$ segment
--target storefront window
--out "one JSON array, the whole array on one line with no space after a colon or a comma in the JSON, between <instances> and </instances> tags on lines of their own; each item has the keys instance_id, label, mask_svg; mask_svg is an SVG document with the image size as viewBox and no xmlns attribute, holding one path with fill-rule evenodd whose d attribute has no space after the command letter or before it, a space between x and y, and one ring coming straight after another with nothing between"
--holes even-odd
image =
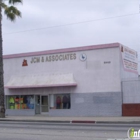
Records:
<instances>
[{"instance_id":1,"label":"storefront window","mask_svg":"<svg viewBox=\"0 0 140 140\"><path fill-rule=\"evenodd\" d=\"M70 109L71 104L70 99L70 94L61 94L59 95L54 95L54 100L55 104L54 102L55 108L56 109Z\"/></svg>"},{"instance_id":2,"label":"storefront window","mask_svg":"<svg viewBox=\"0 0 140 140\"><path fill-rule=\"evenodd\" d=\"M24 96L20 95L22 96L7 96L6 100L7 104L7 109L34 109L34 96L32 95L22 95Z\"/></svg>"}]
</instances>

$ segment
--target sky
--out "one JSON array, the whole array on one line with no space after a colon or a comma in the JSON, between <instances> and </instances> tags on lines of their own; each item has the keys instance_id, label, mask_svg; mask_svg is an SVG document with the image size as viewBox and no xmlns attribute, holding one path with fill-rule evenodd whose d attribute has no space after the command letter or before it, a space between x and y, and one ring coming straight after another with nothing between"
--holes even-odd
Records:
<instances>
[{"instance_id":1,"label":"sky","mask_svg":"<svg viewBox=\"0 0 140 140\"><path fill-rule=\"evenodd\" d=\"M30 52L57 49L74 47L92 45L111 43L118 42L137 51L140 56L140 0L24 0L22 5L19 4L15 6L22 12L22 18L17 18L15 22L9 21L3 13L2 27L3 37L3 54L10 54Z\"/></svg>"}]
</instances>

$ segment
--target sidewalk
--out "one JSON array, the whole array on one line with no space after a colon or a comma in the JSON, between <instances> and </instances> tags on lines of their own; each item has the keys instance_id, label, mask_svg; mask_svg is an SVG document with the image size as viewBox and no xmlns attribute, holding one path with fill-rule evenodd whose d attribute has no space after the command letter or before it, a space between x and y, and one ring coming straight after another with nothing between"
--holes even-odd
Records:
<instances>
[{"instance_id":1,"label":"sidewalk","mask_svg":"<svg viewBox=\"0 0 140 140\"><path fill-rule=\"evenodd\" d=\"M127 123L127 124L131 123L135 123L140 124L140 117L53 117L42 115L37 115L35 116L6 116L6 118L0 118L0 121L14 121L31 122L49 122L54 123L52 122L57 123Z\"/></svg>"}]
</instances>

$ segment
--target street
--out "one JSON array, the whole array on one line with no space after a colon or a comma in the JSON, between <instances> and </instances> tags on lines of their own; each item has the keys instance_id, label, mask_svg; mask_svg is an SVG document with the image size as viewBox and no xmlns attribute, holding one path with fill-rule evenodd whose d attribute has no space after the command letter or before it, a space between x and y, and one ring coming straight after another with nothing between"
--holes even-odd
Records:
<instances>
[{"instance_id":1,"label":"street","mask_svg":"<svg viewBox=\"0 0 140 140\"><path fill-rule=\"evenodd\" d=\"M132 127L139 130L140 126L139 124L91 124L93 125L87 124L58 124L54 123L36 122L15 122L1 121L0 124L0 140L98 140L117 139L122 139L127 138L127 130Z\"/></svg>"}]
</instances>

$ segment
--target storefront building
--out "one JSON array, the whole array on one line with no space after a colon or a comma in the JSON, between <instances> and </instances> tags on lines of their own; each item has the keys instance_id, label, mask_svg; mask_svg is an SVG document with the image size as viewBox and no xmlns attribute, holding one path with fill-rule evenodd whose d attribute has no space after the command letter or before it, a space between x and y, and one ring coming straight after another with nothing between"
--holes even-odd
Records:
<instances>
[{"instance_id":1,"label":"storefront building","mask_svg":"<svg viewBox=\"0 0 140 140\"><path fill-rule=\"evenodd\" d=\"M123 102L122 97L122 85L121 83L124 78L138 77L138 73L137 70L138 66L137 59L137 53L133 50L118 43L111 43L113 44L96 45L80 47L46 51L38 52L7 55L4 56L4 73L5 95L6 115L28 115L45 114L49 116L122 116L122 106Z\"/></svg>"}]
</instances>

